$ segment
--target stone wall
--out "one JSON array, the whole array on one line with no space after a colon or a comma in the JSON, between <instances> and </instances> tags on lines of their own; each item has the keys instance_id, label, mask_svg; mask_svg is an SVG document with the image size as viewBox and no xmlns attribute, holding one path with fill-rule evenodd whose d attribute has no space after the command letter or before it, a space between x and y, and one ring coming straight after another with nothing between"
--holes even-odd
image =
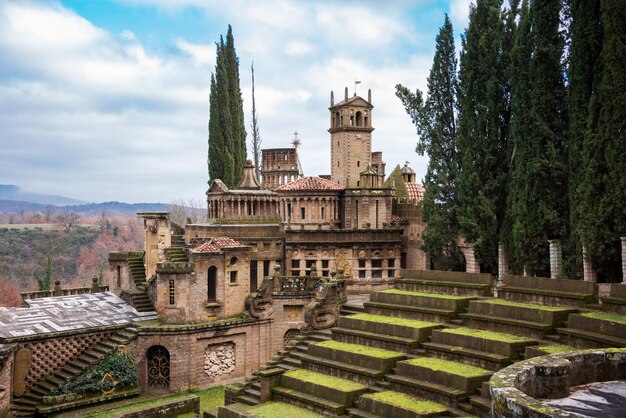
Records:
<instances>
[{"instance_id":1,"label":"stone wall","mask_svg":"<svg viewBox=\"0 0 626 418\"><path fill-rule=\"evenodd\" d=\"M204 388L236 382L250 375L271 357L280 348L273 348L272 344L282 346L282 337L278 342L274 341L272 321L245 321L231 325L210 327L206 325L142 328L138 338L131 348L138 363L139 383L143 390L148 390L147 354L150 347L159 345L168 350L170 366L170 390L183 390L191 388ZM222 370L221 374L207 373L207 352L213 351L218 347L230 347L234 356L234 368L230 371Z\"/></svg>"},{"instance_id":2,"label":"stone wall","mask_svg":"<svg viewBox=\"0 0 626 418\"><path fill-rule=\"evenodd\" d=\"M12 395L12 381L13 359L12 353L4 352L0 354L0 417L9 416L9 411Z\"/></svg>"},{"instance_id":3,"label":"stone wall","mask_svg":"<svg viewBox=\"0 0 626 418\"><path fill-rule=\"evenodd\" d=\"M111 252L108 257L109 265L109 272L108 279L109 290L119 296L121 295L122 291L130 289L134 287L134 283L131 282L127 259L131 253L127 252Z\"/></svg>"}]
</instances>

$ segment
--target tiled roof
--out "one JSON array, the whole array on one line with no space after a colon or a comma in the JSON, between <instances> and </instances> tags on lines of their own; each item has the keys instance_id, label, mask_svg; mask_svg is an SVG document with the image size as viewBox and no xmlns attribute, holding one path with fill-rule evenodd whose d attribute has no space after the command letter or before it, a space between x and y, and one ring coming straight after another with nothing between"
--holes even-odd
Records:
<instances>
[{"instance_id":1,"label":"tiled roof","mask_svg":"<svg viewBox=\"0 0 626 418\"><path fill-rule=\"evenodd\" d=\"M421 184L417 183L406 183L405 182L409 200L413 200L418 202L422 200L423 198L424 193L425 189L424 188Z\"/></svg>"},{"instance_id":2,"label":"tiled roof","mask_svg":"<svg viewBox=\"0 0 626 418\"><path fill-rule=\"evenodd\" d=\"M225 248L232 248L245 247L240 242L231 238L225 237L215 237L193 249L192 252L195 253L217 253L221 252Z\"/></svg>"},{"instance_id":3,"label":"tiled roof","mask_svg":"<svg viewBox=\"0 0 626 418\"><path fill-rule=\"evenodd\" d=\"M344 190L344 187L329 180L314 176L310 177L305 177L283 185L277 188L276 191L339 191Z\"/></svg>"}]
</instances>

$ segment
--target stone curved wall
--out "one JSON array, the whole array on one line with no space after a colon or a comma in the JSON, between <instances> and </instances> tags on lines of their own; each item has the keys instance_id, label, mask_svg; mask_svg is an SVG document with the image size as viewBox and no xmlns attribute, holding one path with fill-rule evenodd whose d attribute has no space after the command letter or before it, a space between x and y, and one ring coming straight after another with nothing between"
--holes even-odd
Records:
<instances>
[{"instance_id":1,"label":"stone curved wall","mask_svg":"<svg viewBox=\"0 0 626 418\"><path fill-rule=\"evenodd\" d=\"M529 418L568 417L572 414L542 401L570 396L570 387L595 382L626 379L626 348L619 349L594 349L537 357L511 365L494 374L489 383L492 400L492 411L493 417L502 417L513 418L522 417Z\"/></svg>"}]
</instances>

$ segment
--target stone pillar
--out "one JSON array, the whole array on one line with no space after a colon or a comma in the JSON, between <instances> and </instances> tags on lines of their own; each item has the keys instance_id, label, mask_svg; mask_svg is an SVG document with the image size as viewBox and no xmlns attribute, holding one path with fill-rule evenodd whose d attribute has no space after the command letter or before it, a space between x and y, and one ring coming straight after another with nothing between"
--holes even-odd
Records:
<instances>
[{"instance_id":1,"label":"stone pillar","mask_svg":"<svg viewBox=\"0 0 626 418\"><path fill-rule=\"evenodd\" d=\"M550 268L551 279L558 279L562 272L562 251L560 243L560 240L549 240L549 246Z\"/></svg>"},{"instance_id":2,"label":"stone pillar","mask_svg":"<svg viewBox=\"0 0 626 418\"><path fill-rule=\"evenodd\" d=\"M475 259L474 251L472 247L466 247L466 249L464 252L466 261L466 272L469 273L480 273L480 266L479 262Z\"/></svg>"},{"instance_id":3,"label":"stone pillar","mask_svg":"<svg viewBox=\"0 0 626 418\"><path fill-rule=\"evenodd\" d=\"M622 270L622 275L623 279L622 282L626 284L626 237L622 237L620 238L621 242L621 250Z\"/></svg>"},{"instance_id":4,"label":"stone pillar","mask_svg":"<svg viewBox=\"0 0 626 418\"><path fill-rule=\"evenodd\" d=\"M583 275L584 281L588 281L595 282L597 281L597 274L592 262L589 258L586 246L583 245Z\"/></svg>"},{"instance_id":5,"label":"stone pillar","mask_svg":"<svg viewBox=\"0 0 626 418\"><path fill-rule=\"evenodd\" d=\"M498 248L498 279L501 280L503 279L504 275L508 274L509 270L507 255L503 246L502 243L499 243Z\"/></svg>"}]
</instances>

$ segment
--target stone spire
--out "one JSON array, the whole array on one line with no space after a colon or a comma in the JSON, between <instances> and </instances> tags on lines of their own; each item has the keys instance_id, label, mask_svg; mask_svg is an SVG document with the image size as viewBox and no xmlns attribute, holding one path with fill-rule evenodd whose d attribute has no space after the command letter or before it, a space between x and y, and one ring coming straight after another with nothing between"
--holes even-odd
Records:
<instances>
[{"instance_id":1,"label":"stone spire","mask_svg":"<svg viewBox=\"0 0 626 418\"><path fill-rule=\"evenodd\" d=\"M255 175L255 168L252 160L247 160L244 169L244 175L242 180L237 188L238 189L243 189L256 190L261 188L259 183Z\"/></svg>"}]
</instances>

